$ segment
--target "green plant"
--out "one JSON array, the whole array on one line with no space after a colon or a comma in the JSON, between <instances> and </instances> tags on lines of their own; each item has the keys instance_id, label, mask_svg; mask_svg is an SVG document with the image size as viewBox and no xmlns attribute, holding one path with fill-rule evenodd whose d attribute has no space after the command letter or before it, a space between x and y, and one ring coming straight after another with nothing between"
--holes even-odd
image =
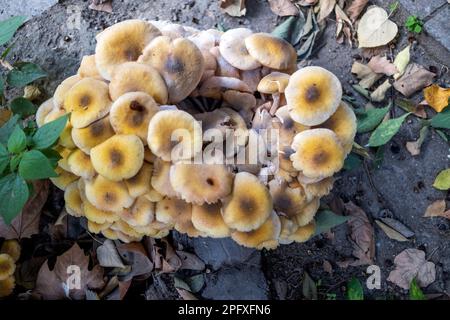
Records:
<instances>
[{"instance_id":1,"label":"green plant","mask_svg":"<svg viewBox=\"0 0 450 320\"><path fill-rule=\"evenodd\" d=\"M410 300L426 300L426 298L417 282L415 278L411 281L409 295L410 296Z\"/></svg>"},{"instance_id":2,"label":"green plant","mask_svg":"<svg viewBox=\"0 0 450 320\"><path fill-rule=\"evenodd\" d=\"M418 17L414 15L409 15L405 23L405 27L409 30L407 31L413 32L418 34L422 32L423 27L423 23Z\"/></svg>"},{"instance_id":3,"label":"green plant","mask_svg":"<svg viewBox=\"0 0 450 320\"><path fill-rule=\"evenodd\" d=\"M27 62L17 62L11 65L6 59L12 47L8 47L0 56L0 64L6 71L6 78L0 77L0 101L2 118L0 124L0 200L1 206L0 215L8 225L20 212L32 193L32 181L57 176L54 170L60 157L58 153L52 149L60 134L65 127L68 117L67 115L48 123L38 129L35 122L30 116L36 112L36 106L30 101L23 97L14 97L8 102L5 96L5 88L9 87L21 88L47 75L38 65ZM10 41L16 31L25 21L25 17L14 17L0 22L0 46L4 45Z\"/></svg>"},{"instance_id":4,"label":"green plant","mask_svg":"<svg viewBox=\"0 0 450 320\"><path fill-rule=\"evenodd\" d=\"M364 300L364 295L363 288L361 283L357 278L353 277L352 278L347 284L347 288L346 295L348 300Z\"/></svg>"}]
</instances>

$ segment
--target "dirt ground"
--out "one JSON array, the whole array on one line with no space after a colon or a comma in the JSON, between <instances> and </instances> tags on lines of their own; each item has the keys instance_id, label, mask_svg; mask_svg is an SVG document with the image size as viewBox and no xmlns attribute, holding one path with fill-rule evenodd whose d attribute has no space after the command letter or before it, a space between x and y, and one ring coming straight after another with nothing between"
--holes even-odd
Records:
<instances>
[{"instance_id":1,"label":"dirt ground","mask_svg":"<svg viewBox=\"0 0 450 320\"><path fill-rule=\"evenodd\" d=\"M408 242L398 242L390 239L375 225L376 253L376 263L382 270L382 286L380 290L365 290L365 295L372 299L405 298L407 293L385 280L393 267L393 258L406 248L418 248L425 251L428 259L436 264L436 281L423 291L427 293L450 292L450 221L442 218L422 218L426 208L433 200L445 198L450 201L450 195L432 188L432 184L438 172L449 167L450 146L434 133L430 134L424 144L420 155L412 157L405 148L405 143L418 138L419 122L416 118L411 118L385 147L384 160L380 168L376 169L369 163L351 171L343 171L339 175L331 196L327 198L340 197L345 201L351 200L365 210L371 220L384 216L395 218L411 229L416 235ZM96 33L115 22L130 18L169 20L199 28L210 28L220 24L228 28L244 26L260 31L270 32L279 20L271 11L265 0L247 0L247 16L240 18L232 18L221 13L218 7L218 1L196 0L113 1L113 14L88 10L88 1L68 0L59 3L41 15L32 19L19 31L14 50L15 59L30 60L44 67L50 76L41 84L48 94L52 93L60 81L76 72L81 57L94 51ZM352 245L349 239L349 228L347 223L333 229L334 238L320 235L303 244L282 245L277 250L258 252L242 248L227 240L197 239L193 240L176 234L172 237L180 245L196 253L207 263L210 272L205 275L206 284L200 295L207 299L227 298L268 299L302 299L302 278L305 270L316 282L320 281L318 298L343 297L343 288L352 275L364 282L367 277L366 267L355 267L341 268L335 263L351 256ZM325 67L337 75L342 83L346 94L355 97L360 104L364 103L351 86L355 78L350 74L351 65L358 50L343 44L337 44L335 38L335 22L330 20L327 29L320 42L321 47L310 60L310 64ZM442 64L448 56L436 56L432 45L423 47L419 37L412 48L412 60L425 66L435 66L439 72L439 82L449 85L448 66ZM176 298L170 277L154 277L145 295L141 292L134 292L138 296L149 298ZM48 218L52 219L57 216L62 204L61 193L54 191L46 207ZM76 10L81 10L81 20L78 28L71 29L70 19ZM401 30L396 48L402 48L409 41L407 32ZM407 14L401 10L391 18L401 26ZM323 266L324 260L329 261L334 269L332 273L325 272ZM368 135L357 135L357 142L363 145L367 143ZM371 1L386 7L389 1ZM397 108L397 115L404 113Z\"/></svg>"}]
</instances>

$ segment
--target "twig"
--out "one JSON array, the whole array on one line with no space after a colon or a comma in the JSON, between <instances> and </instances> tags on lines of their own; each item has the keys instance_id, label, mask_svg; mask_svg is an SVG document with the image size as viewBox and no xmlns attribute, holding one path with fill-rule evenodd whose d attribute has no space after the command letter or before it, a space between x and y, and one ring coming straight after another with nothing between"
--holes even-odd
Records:
<instances>
[{"instance_id":1,"label":"twig","mask_svg":"<svg viewBox=\"0 0 450 320\"><path fill-rule=\"evenodd\" d=\"M8 61L1 59L0 58L0 63L2 66L8 70L12 70L13 68L13 67Z\"/></svg>"}]
</instances>

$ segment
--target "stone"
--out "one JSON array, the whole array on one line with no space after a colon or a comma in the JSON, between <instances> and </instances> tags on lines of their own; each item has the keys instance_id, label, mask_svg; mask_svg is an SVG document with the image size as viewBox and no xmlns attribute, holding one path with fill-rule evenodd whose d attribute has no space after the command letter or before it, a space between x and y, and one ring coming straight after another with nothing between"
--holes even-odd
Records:
<instances>
[{"instance_id":1,"label":"stone","mask_svg":"<svg viewBox=\"0 0 450 320\"><path fill-rule=\"evenodd\" d=\"M58 3L58 0L28 0L25 5L23 1L0 0L0 20L4 20L13 16L26 16L28 20L35 16L37 16L48 9L52 6Z\"/></svg>"},{"instance_id":2,"label":"stone","mask_svg":"<svg viewBox=\"0 0 450 320\"><path fill-rule=\"evenodd\" d=\"M399 0L401 5L412 15L415 15L421 19L423 19L428 16L436 10L447 2L446 0Z\"/></svg>"},{"instance_id":3,"label":"stone","mask_svg":"<svg viewBox=\"0 0 450 320\"><path fill-rule=\"evenodd\" d=\"M450 25L450 5L447 5L436 13L436 14L427 21L424 26L427 33L446 48L450 52L450 39L449 35Z\"/></svg>"}]
</instances>

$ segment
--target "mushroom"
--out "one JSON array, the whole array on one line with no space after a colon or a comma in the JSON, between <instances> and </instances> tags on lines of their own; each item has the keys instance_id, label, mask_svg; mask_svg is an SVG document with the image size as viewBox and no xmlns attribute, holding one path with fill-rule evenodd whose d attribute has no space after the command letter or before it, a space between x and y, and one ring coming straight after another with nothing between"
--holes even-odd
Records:
<instances>
[{"instance_id":1,"label":"mushroom","mask_svg":"<svg viewBox=\"0 0 450 320\"><path fill-rule=\"evenodd\" d=\"M223 77L240 78L240 74L238 69L233 66L229 63L224 58L220 53L220 50L218 46L217 46L210 48L209 52L215 59L217 65L215 74L217 76Z\"/></svg>"},{"instance_id":2,"label":"mushroom","mask_svg":"<svg viewBox=\"0 0 450 320\"><path fill-rule=\"evenodd\" d=\"M275 178L268 183L271 196L273 200L273 205L275 210L279 213L281 212L289 217L292 217L300 213L306 204L306 196L302 188L293 188L289 187L288 183L284 181L280 181Z\"/></svg>"},{"instance_id":3,"label":"mushroom","mask_svg":"<svg viewBox=\"0 0 450 320\"><path fill-rule=\"evenodd\" d=\"M53 98L50 98L41 104L37 110L35 116L35 120L38 127L40 127L44 125L46 116L53 110L54 106Z\"/></svg>"},{"instance_id":4,"label":"mushroom","mask_svg":"<svg viewBox=\"0 0 450 320\"><path fill-rule=\"evenodd\" d=\"M165 196L161 194L157 191L150 185L150 191L143 195L150 201L153 202L157 202L163 199L164 197ZM169 167L170 169L170 164Z\"/></svg>"},{"instance_id":5,"label":"mushroom","mask_svg":"<svg viewBox=\"0 0 450 320\"><path fill-rule=\"evenodd\" d=\"M88 56L83 56L79 68L77 72L77 75L82 78L88 78L86 77L94 78L99 80L103 80L103 79L99 72L97 68L95 57L95 55L86 55Z\"/></svg>"},{"instance_id":6,"label":"mushroom","mask_svg":"<svg viewBox=\"0 0 450 320\"><path fill-rule=\"evenodd\" d=\"M155 216L155 207L154 203L150 201L144 196L138 196L135 201L131 208L124 210L119 213L120 218L133 227L138 226L146 226L154 220Z\"/></svg>"},{"instance_id":7,"label":"mushroom","mask_svg":"<svg viewBox=\"0 0 450 320\"><path fill-rule=\"evenodd\" d=\"M278 240L280 235L281 229L281 225L280 220L278 216L275 212L273 212L264 223L258 228L254 230L248 232L234 231L231 234L232 239L242 246L259 249L260 250L264 248L267 249L275 249L279 244Z\"/></svg>"},{"instance_id":8,"label":"mushroom","mask_svg":"<svg viewBox=\"0 0 450 320\"><path fill-rule=\"evenodd\" d=\"M281 244L289 244L293 242L295 240L290 239L290 236L297 231L298 227L298 226L293 220L289 218L284 216L280 216L281 228L279 240L280 245Z\"/></svg>"},{"instance_id":9,"label":"mushroom","mask_svg":"<svg viewBox=\"0 0 450 320\"><path fill-rule=\"evenodd\" d=\"M204 61L203 56L199 48L191 41L187 39L179 38L172 40L166 36L162 36L155 39L145 48L141 57L139 58L139 62L149 64L159 71L163 78L167 86L169 98L169 102L174 104L179 102L186 98L196 87L200 81L204 70Z\"/></svg>"},{"instance_id":10,"label":"mushroom","mask_svg":"<svg viewBox=\"0 0 450 320\"><path fill-rule=\"evenodd\" d=\"M4 280L14 275L14 274L16 267L14 259L8 254L4 253L0 254L0 281Z\"/></svg>"},{"instance_id":11,"label":"mushroom","mask_svg":"<svg viewBox=\"0 0 450 320\"><path fill-rule=\"evenodd\" d=\"M153 193L148 195L152 197L151 199L158 199L161 195L169 197L175 197L179 195L173 188L170 181L170 173L171 163L163 160L159 158L157 158L154 163L153 174L151 178L151 186L157 193L155 198Z\"/></svg>"},{"instance_id":12,"label":"mushroom","mask_svg":"<svg viewBox=\"0 0 450 320\"><path fill-rule=\"evenodd\" d=\"M0 298L6 297L12 294L15 287L15 280L14 276L10 276L3 280L0 280Z\"/></svg>"},{"instance_id":13,"label":"mushroom","mask_svg":"<svg viewBox=\"0 0 450 320\"><path fill-rule=\"evenodd\" d=\"M166 84L158 71L150 65L136 62L127 62L120 65L114 69L109 86L110 95L113 101L117 100L121 96L125 93L130 92L138 92L136 91L144 92L152 96L157 103L162 104L166 104L168 100L168 92Z\"/></svg>"},{"instance_id":14,"label":"mushroom","mask_svg":"<svg viewBox=\"0 0 450 320\"><path fill-rule=\"evenodd\" d=\"M321 180L317 182L308 184L302 184L302 186L306 195L308 201L310 201L315 197L320 197L318 198L325 196L329 194L333 187L334 179L333 177L329 177Z\"/></svg>"},{"instance_id":15,"label":"mushroom","mask_svg":"<svg viewBox=\"0 0 450 320\"><path fill-rule=\"evenodd\" d=\"M338 78L334 74L323 68L315 66L311 66L300 69L291 75L288 85L285 90L285 95L290 114L293 120L305 125L310 126L318 125L326 121L337 109L341 101L342 95L342 88Z\"/></svg>"},{"instance_id":16,"label":"mushroom","mask_svg":"<svg viewBox=\"0 0 450 320\"><path fill-rule=\"evenodd\" d=\"M136 175L126 180L125 181L129 193L131 197L136 198L147 193L151 191L151 180L153 169L152 165L144 161L142 166Z\"/></svg>"},{"instance_id":17,"label":"mushroom","mask_svg":"<svg viewBox=\"0 0 450 320\"><path fill-rule=\"evenodd\" d=\"M293 218L296 221L297 225L301 227L306 225L310 223L313 219L320 205L320 197L315 197L317 198L313 198L310 202L305 205L301 211L296 214Z\"/></svg>"},{"instance_id":18,"label":"mushroom","mask_svg":"<svg viewBox=\"0 0 450 320\"><path fill-rule=\"evenodd\" d=\"M55 171L58 175L58 177L53 177L49 178L56 187L64 191L69 184L74 181L75 181L80 178L69 171L63 170L60 166L56 167Z\"/></svg>"},{"instance_id":19,"label":"mushroom","mask_svg":"<svg viewBox=\"0 0 450 320\"><path fill-rule=\"evenodd\" d=\"M110 112L110 119L111 125L117 134L133 134L139 137L145 145L147 144L148 126L151 118L158 112L159 108L153 98L145 92L128 92L121 96L112 104Z\"/></svg>"},{"instance_id":20,"label":"mushroom","mask_svg":"<svg viewBox=\"0 0 450 320\"><path fill-rule=\"evenodd\" d=\"M256 68L258 69L248 70L241 70L240 73L240 79L246 83L248 85L252 92L253 92L257 91L257 87L262 78L261 68Z\"/></svg>"},{"instance_id":21,"label":"mushroom","mask_svg":"<svg viewBox=\"0 0 450 320\"><path fill-rule=\"evenodd\" d=\"M299 133L295 136L292 145L292 149L296 151L290 157L294 167L295 168L300 171L307 177L311 178L328 177L339 171L343 166L345 156L343 148L336 134L332 131L328 129L311 129Z\"/></svg>"},{"instance_id":22,"label":"mushroom","mask_svg":"<svg viewBox=\"0 0 450 320\"><path fill-rule=\"evenodd\" d=\"M70 89L77 83L82 79L79 75L74 75L67 78L60 83L60 84L56 89L53 95L53 103L55 108L58 109L65 109L65 104L64 106L66 96Z\"/></svg>"},{"instance_id":23,"label":"mushroom","mask_svg":"<svg viewBox=\"0 0 450 320\"><path fill-rule=\"evenodd\" d=\"M132 20L126 20L109 27L96 36L97 44L95 50L96 63L98 70L104 79L108 80L112 80L112 75L116 67L124 63L131 61L136 61L141 54L146 45L152 41L156 37L161 35L160 30L150 23L140 20L134 19Z\"/></svg>"},{"instance_id":24,"label":"mushroom","mask_svg":"<svg viewBox=\"0 0 450 320\"><path fill-rule=\"evenodd\" d=\"M15 263L19 260L21 253L21 249L20 245L18 241L14 239L10 239L4 241L0 249L0 254L6 254L10 256L13 260Z\"/></svg>"},{"instance_id":25,"label":"mushroom","mask_svg":"<svg viewBox=\"0 0 450 320\"><path fill-rule=\"evenodd\" d=\"M84 201L83 202L83 208L84 216L90 221L94 222L98 224L113 223L119 220L121 218L120 217L118 213L122 211L115 212L98 209L97 207L92 204L87 200L86 200Z\"/></svg>"},{"instance_id":26,"label":"mushroom","mask_svg":"<svg viewBox=\"0 0 450 320\"><path fill-rule=\"evenodd\" d=\"M229 89L246 92L252 92L248 85L240 79L229 77L223 77L213 76L204 81L201 85L199 89L200 96L213 98L217 99L221 99L221 94L224 89Z\"/></svg>"},{"instance_id":27,"label":"mushroom","mask_svg":"<svg viewBox=\"0 0 450 320\"><path fill-rule=\"evenodd\" d=\"M265 33L256 33L250 35L245 38L245 46L251 56L264 66L272 69L281 70L286 70L295 68L297 61L297 55L296 51L292 45L284 39Z\"/></svg>"},{"instance_id":28,"label":"mushroom","mask_svg":"<svg viewBox=\"0 0 450 320\"><path fill-rule=\"evenodd\" d=\"M192 207L193 206L189 205L189 209L185 210L182 210L180 214L176 216L174 228L179 232L185 234L186 234L190 237L197 237L202 236L205 234L200 231L196 229L192 222Z\"/></svg>"},{"instance_id":29,"label":"mushroom","mask_svg":"<svg viewBox=\"0 0 450 320\"><path fill-rule=\"evenodd\" d=\"M95 121L102 118L108 114L111 106L111 102L109 98L108 85L102 81L91 78L84 78L71 87L71 88L67 93L64 100L64 106L67 112L71 112L70 122L74 128L82 128L86 127Z\"/></svg>"},{"instance_id":30,"label":"mushroom","mask_svg":"<svg viewBox=\"0 0 450 320\"><path fill-rule=\"evenodd\" d=\"M118 181L130 178L136 175L143 164L144 158L144 147L142 142L137 135L133 135L117 134L91 149L91 153L90 153L92 164L96 172L108 179L112 181Z\"/></svg>"},{"instance_id":31,"label":"mushroom","mask_svg":"<svg viewBox=\"0 0 450 320\"><path fill-rule=\"evenodd\" d=\"M156 220L163 223L173 225L176 223L178 216L182 215L183 213L187 213L192 212L192 204L188 203L183 200L176 198L172 198L167 197L156 203L155 213Z\"/></svg>"},{"instance_id":32,"label":"mushroom","mask_svg":"<svg viewBox=\"0 0 450 320\"><path fill-rule=\"evenodd\" d=\"M172 165L170 171L170 181L173 188L180 196L184 201L201 205L205 203L214 203L230 194L233 180L233 176L223 164L201 164L177 163Z\"/></svg>"},{"instance_id":33,"label":"mushroom","mask_svg":"<svg viewBox=\"0 0 450 320\"><path fill-rule=\"evenodd\" d=\"M269 112L272 116L275 114L280 105L281 100L281 96L284 92L289 80L289 75L284 73L276 72L272 72L266 76L259 82L257 90L261 93L268 94L272 95L272 101L273 99L272 105Z\"/></svg>"},{"instance_id":34,"label":"mushroom","mask_svg":"<svg viewBox=\"0 0 450 320\"><path fill-rule=\"evenodd\" d=\"M94 179L85 181L85 192L87 200L94 206L100 210L117 212L130 207L133 203L133 198L129 194L124 182L117 182L109 180L98 174Z\"/></svg>"},{"instance_id":35,"label":"mushroom","mask_svg":"<svg viewBox=\"0 0 450 320\"><path fill-rule=\"evenodd\" d=\"M264 223L271 213L273 208L272 199L268 190L265 185L260 182L256 176L246 172L240 172L235 175L232 194L224 200L222 212L225 223L230 227L239 231L246 232L257 229Z\"/></svg>"},{"instance_id":36,"label":"mushroom","mask_svg":"<svg viewBox=\"0 0 450 320\"><path fill-rule=\"evenodd\" d=\"M261 66L260 62L258 62L255 58L251 56L247 50L245 43L245 39L253 34L252 30L245 28L237 28L235 29L231 29L225 32L221 37L219 47L221 55L233 66L241 70L252 70L257 68Z\"/></svg>"},{"instance_id":37,"label":"mushroom","mask_svg":"<svg viewBox=\"0 0 450 320\"><path fill-rule=\"evenodd\" d=\"M105 237L111 240L118 240L119 238L118 233L110 228L111 224L109 227L103 230L101 230L101 232L103 235Z\"/></svg>"},{"instance_id":38,"label":"mushroom","mask_svg":"<svg viewBox=\"0 0 450 320\"><path fill-rule=\"evenodd\" d=\"M254 95L246 92L242 92L234 90L228 90L223 93L223 100L229 104L232 107L239 111L244 110L250 110L255 108L256 106L256 99Z\"/></svg>"},{"instance_id":39,"label":"mushroom","mask_svg":"<svg viewBox=\"0 0 450 320\"><path fill-rule=\"evenodd\" d=\"M301 243L305 242L311 238L315 233L316 229L316 225L314 220L308 224L304 226L300 226L295 232L290 235L288 239L296 242Z\"/></svg>"},{"instance_id":40,"label":"mushroom","mask_svg":"<svg viewBox=\"0 0 450 320\"><path fill-rule=\"evenodd\" d=\"M82 205L83 205L83 201L80 195L80 191L78 187L78 181L75 181L66 186L64 193L65 208L68 214L75 217L80 217L84 216L84 213Z\"/></svg>"},{"instance_id":41,"label":"mushroom","mask_svg":"<svg viewBox=\"0 0 450 320\"><path fill-rule=\"evenodd\" d=\"M87 224L88 230L88 231L92 233L97 234L101 233L109 228L113 224L106 222L101 224L88 220Z\"/></svg>"},{"instance_id":42,"label":"mushroom","mask_svg":"<svg viewBox=\"0 0 450 320\"><path fill-rule=\"evenodd\" d=\"M114 135L114 131L109 121L109 117L105 117L94 122L88 126L84 128L73 128L71 134L75 145L81 150L85 153L89 155L92 148L98 145Z\"/></svg>"},{"instance_id":43,"label":"mushroom","mask_svg":"<svg viewBox=\"0 0 450 320\"><path fill-rule=\"evenodd\" d=\"M192 207L192 223L195 228L209 237L216 238L221 238L230 236L230 229L224 221L221 212L221 203L216 203L212 204L195 205L195 203Z\"/></svg>"},{"instance_id":44,"label":"mushroom","mask_svg":"<svg viewBox=\"0 0 450 320\"><path fill-rule=\"evenodd\" d=\"M120 240L126 243L133 242L135 241L138 242L142 239L143 235L136 231L134 227L130 225L123 220L120 219L112 224L110 228L112 230L116 231L117 235L119 239Z\"/></svg>"},{"instance_id":45,"label":"mushroom","mask_svg":"<svg viewBox=\"0 0 450 320\"><path fill-rule=\"evenodd\" d=\"M63 169L67 171L71 172L70 168L68 164L68 158L70 155L74 150L60 146L61 145L56 145L54 148L55 151L59 154L60 158L58 161L58 166Z\"/></svg>"},{"instance_id":46,"label":"mushroom","mask_svg":"<svg viewBox=\"0 0 450 320\"><path fill-rule=\"evenodd\" d=\"M67 163L70 171L76 175L81 177L85 179L91 179L96 173L96 172L91 161L91 157L79 149L77 149L70 154L67 159Z\"/></svg>"},{"instance_id":47,"label":"mushroom","mask_svg":"<svg viewBox=\"0 0 450 320\"><path fill-rule=\"evenodd\" d=\"M202 145L202 130L200 124L187 112L179 110L163 110L155 114L150 121L148 131L148 145L152 153L166 161L184 160L192 158L201 151Z\"/></svg>"}]
</instances>

